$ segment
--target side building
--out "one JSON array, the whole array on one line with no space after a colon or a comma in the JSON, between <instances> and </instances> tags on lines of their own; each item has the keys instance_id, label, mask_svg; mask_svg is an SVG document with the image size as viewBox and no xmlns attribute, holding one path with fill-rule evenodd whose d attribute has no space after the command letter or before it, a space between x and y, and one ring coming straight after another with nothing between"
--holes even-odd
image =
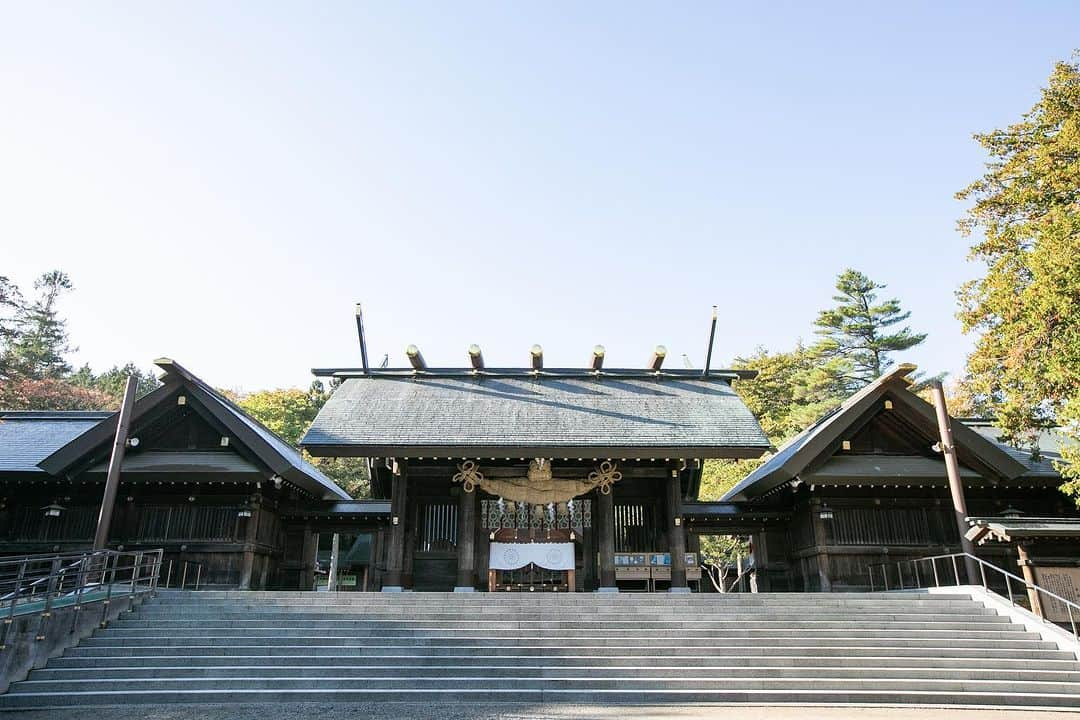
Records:
<instances>
[{"instance_id":1,"label":"side building","mask_svg":"<svg viewBox=\"0 0 1080 720\"><path fill-rule=\"evenodd\" d=\"M350 501L349 496L291 447L214 389L175 362L163 359L156 362L163 372L161 386L137 400L132 413L129 445L122 467L118 498L109 533L109 546L131 549L165 548L165 571L172 585L199 582L202 587L287 588L311 587L318 538L306 511L313 504ZM117 413L55 412L2 412L0 420L0 552L6 555L84 550L91 545L97 524L110 450L116 434ZM378 508L366 504L362 510L353 509L359 523L378 523Z\"/></svg>"},{"instance_id":2,"label":"side building","mask_svg":"<svg viewBox=\"0 0 1080 720\"><path fill-rule=\"evenodd\" d=\"M721 499L772 519L752 536L760 587L776 590L831 591L856 590L915 582L914 572L931 572L929 565L896 567L897 562L962 551L960 533L951 498L934 407L909 390L914 366L900 365L859 392L786 444ZM952 420L951 427L971 526L1006 523L1021 537L1033 565L1080 567L1080 515L1074 502L1058 489L1063 481L1054 464L1061 457L1051 435L1044 435L1038 455L999 443L992 422ZM1011 542L987 542L977 548L978 556L1019 575L1017 548Z\"/></svg>"}]
</instances>

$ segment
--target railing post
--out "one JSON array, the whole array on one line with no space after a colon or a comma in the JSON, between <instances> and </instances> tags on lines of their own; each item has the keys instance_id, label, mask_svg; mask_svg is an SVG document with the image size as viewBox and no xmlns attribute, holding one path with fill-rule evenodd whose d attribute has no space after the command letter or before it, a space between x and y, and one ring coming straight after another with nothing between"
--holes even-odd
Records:
<instances>
[{"instance_id":1,"label":"railing post","mask_svg":"<svg viewBox=\"0 0 1080 720\"><path fill-rule=\"evenodd\" d=\"M131 585L129 595L129 600L127 612L134 612L134 598L136 594L137 584L142 563L143 554L140 550L134 553L134 559L132 567Z\"/></svg>"},{"instance_id":2,"label":"railing post","mask_svg":"<svg viewBox=\"0 0 1080 720\"><path fill-rule=\"evenodd\" d=\"M952 554L951 558L954 574L955 585L959 586L961 584L958 571L958 566L956 557L956 554Z\"/></svg>"},{"instance_id":3,"label":"railing post","mask_svg":"<svg viewBox=\"0 0 1080 720\"><path fill-rule=\"evenodd\" d=\"M873 568L872 566L868 566L869 584L869 588L870 592L874 592Z\"/></svg>"},{"instance_id":4,"label":"railing post","mask_svg":"<svg viewBox=\"0 0 1080 720\"><path fill-rule=\"evenodd\" d=\"M1007 592L1010 604L1015 604L1015 602L1011 586L1011 579L1008 574L1005 574L1004 577L1006 584Z\"/></svg>"},{"instance_id":5,"label":"railing post","mask_svg":"<svg viewBox=\"0 0 1080 720\"><path fill-rule=\"evenodd\" d=\"M936 587L940 587L940 580L938 570L936 566L937 558L932 558L931 561L935 584Z\"/></svg>"},{"instance_id":6,"label":"railing post","mask_svg":"<svg viewBox=\"0 0 1080 720\"><path fill-rule=\"evenodd\" d=\"M1077 627L1072 610L1070 605L1066 604L1065 606L1068 612L1069 619L1074 636L1074 640L1080 640L1080 636L1078 636Z\"/></svg>"},{"instance_id":7,"label":"railing post","mask_svg":"<svg viewBox=\"0 0 1080 720\"><path fill-rule=\"evenodd\" d=\"M184 590L185 589L188 564L186 560L183 564L181 580L181 584L178 589Z\"/></svg>"},{"instance_id":8,"label":"railing post","mask_svg":"<svg viewBox=\"0 0 1080 720\"><path fill-rule=\"evenodd\" d=\"M882 566L883 578L884 588L887 592L889 589L887 574L887 564L883 563Z\"/></svg>"},{"instance_id":9,"label":"railing post","mask_svg":"<svg viewBox=\"0 0 1080 720\"><path fill-rule=\"evenodd\" d=\"M45 639L45 628L51 615L53 596L57 588L57 581L60 574L61 558L58 556L53 559L50 569L50 573L48 579L44 610L41 614L38 630L36 634L36 640L40 641Z\"/></svg>"},{"instance_id":10,"label":"railing post","mask_svg":"<svg viewBox=\"0 0 1080 720\"><path fill-rule=\"evenodd\" d=\"M980 572L982 583L984 590L988 590L987 582L986 578L985 569L985 564L981 561L978 563Z\"/></svg>"},{"instance_id":11,"label":"railing post","mask_svg":"<svg viewBox=\"0 0 1080 720\"><path fill-rule=\"evenodd\" d=\"M170 586L171 580L171 574L173 566L173 561L171 558L168 563L165 587L167 590Z\"/></svg>"},{"instance_id":12,"label":"railing post","mask_svg":"<svg viewBox=\"0 0 1080 720\"><path fill-rule=\"evenodd\" d=\"M82 608L81 601L86 583L88 556L84 553L79 563L78 579L73 608L73 616L71 629L70 633L74 634L77 628L79 614Z\"/></svg>"},{"instance_id":13,"label":"railing post","mask_svg":"<svg viewBox=\"0 0 1080 720\"><path fill-rule=\"evenodd\" d=\"M195 590L198 591L199 589L201 577L201 571L202 567L201 563L197 565L197 574L195 584Z\"/></svg>"},{"instance_id":14,"label":"railing post","mask_svg":"<svg viewBox=\"0 0 1080 720\"><path fill-rule=\"evenodd\" d=\"M920 590L922 586L920 573L919 571L918 560L913 560L912 563L915 579L915 587Z\"/></svg>"},{"instance_id":15,"label":"railing post","mask_svg":"<svg viewBox=\"0 0 1080 720\"><path fill-rule=\"evenodd\" d=\"M108 608L111 602L112 595L115 576L115 561L113 563L113 568L110 575L109 561L111 556L115 560L115 556L110 554L108 550L103 552L104 566L102 576L103 583L108 576L106 588L106 598L103 602L103 608L100 626L103 630L107 626Z\"/></svg>"}]
</instances>

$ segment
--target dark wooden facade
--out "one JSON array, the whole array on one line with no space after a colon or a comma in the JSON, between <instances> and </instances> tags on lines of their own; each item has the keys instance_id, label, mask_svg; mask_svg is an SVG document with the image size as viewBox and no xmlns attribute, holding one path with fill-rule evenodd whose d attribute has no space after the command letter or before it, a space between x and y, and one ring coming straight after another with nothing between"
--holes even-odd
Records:
<instances>
[{"instance_id":1,"label":"dark wooden facade","mask_svg":"<svg viewBox=\"0 0 1080 720\"><path fill-rule=\"evenodd\" d=\"M786 445L724 498L741 505L745 512L776 513L778 517L754 533L753 542L761 587L776 590L817 591L865 590L871 586L870 568L940 554L961 552L960 532L950 494L933 407L909 391L906 376L914 369L906 365L878 381ZM1056 456L1052 446L1045 448L1041 459L997 443L991 422L953 420L952 427L969 516L997 516L1008 513L1039 517L1077 517L1077 508L1058 488L1062 481L1052 462ZM1035 543L1030 549L1033 561L1050 564L1080 564L1077 545L1061 541ZM1015 548L993 543L979 547L976 553L993 563L1017 573Z\"/></svg>"}]
</instances>

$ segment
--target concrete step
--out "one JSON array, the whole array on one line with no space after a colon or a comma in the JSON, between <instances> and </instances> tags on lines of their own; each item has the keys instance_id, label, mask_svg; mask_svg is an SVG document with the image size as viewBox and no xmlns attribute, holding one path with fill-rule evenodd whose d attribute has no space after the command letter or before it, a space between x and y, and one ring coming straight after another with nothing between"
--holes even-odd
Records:
<instances>
[{"instance_id":1,"label":"concrete step","mask_svg":"<svg viewBox=\"0 0 1080 720\"><path fill-rule=\"evenodd\" d=\"M360 628L356 629L338 628L317 631L312 628L263 628L248 630L232 628L202 629L122 628L114 627L106 634L86 640L84 644L100 643L107 640L116 644L173 644L198 641L231 642L248 639L269 640L304 638L345 638L352 639L453 637L457 638L504 637L509 630L494 634L492 628ZM519 637L549 639L591 637L599 633L608 638L639 638L645 635L652 639L685 638L688 632L695 632L701 642L719 642L729 638L757 638L790 637L793 633L804 637L885 638L954 638L956 630L929 628L896 628L884 625L876 628L830 628L750 627L717 629L699 628L613 628L604 626L591 628L544 628L514 629ZM963 632L964 637L983 640L1037 640L1039 636L1012 625L1004 625L997 629L970 629Z\"/></svg>"},{"instance_id":2,"label":"concrete step","mask_svg":"<svg viewBox=\"0 0 1080 720\"><path fill-rule=\"evenodd\" d=\"M470 690L363 689L350 691L300 690L241 690L109 691L74 693L9 693L0 697L0 709L7 710L114 705L196 703L364 703L405 702L478 704L491 702L542 704L650 705L727 704L804 705L810 704L939 705L1034 708L1077 708L1076 695L1013 692L895 691L874 689L806 690L663 690L655 688L610 690L545 690L523 691L494 689Z\"/></svg>"},{"instance_id":3,"label":"concrete step","mask_svg":"<svg viewBox=\"0 0 1080 720\"><path fill-rule=\"evenodd\" d=\"M832 621L804 619L793 620L711 621L676 620L656 621L610 620L603 623L563 619L545 622L532 620L384 620L304 620L303 632L350 632L358 630L387 631L406 629L457 629L473 632L479 630L559 629L576 630L602 627L606 630L629 629L645 631L668 629L677 629L685 631L717 632L751 626L765 629L780 628L791 631L826 629L846 630L853 629L926 629L956 631L996 630L1013 627L1007 618L995 615L967 621L922 621L846 619ZM290 630L278 621L252 620L223 621L161 620L143 620L134 615L126 615L111 624L110 632L146 630L158 630L172 634L193 630L210 631L224 629L246 632Z\"/></svg>"},{"instance_id":4,"label":"concrete step","mask_svg":"<svg viewBox=\"0 0 1080 720\"><path fill-rule=\"evenodd\" d=\"M238 658L268 656L291 656L300 655L356 657L371 653L380 655L416 653L421 648L425 654L435 656L466 655L472 653L488 655L519 655L530 652L533 656L556 657L586 653L611 657L674 656L687 652L687 648L681 644L671 645L644 644L636 645L583 645L570 647L563 644L551 645L487 645L479 646L445 645L390 645L383 643L376 645L330 646L202 646L112 647L72 647L67 654L72 657L118 657L141 658L166 655L174 658L215 655ZM1045 648L998 648L946 646L929 644L915 647L886 643L829 646L816 642L807 645L761 646L750 642L746 648L718 647L693 647L694 654L710 656L728 656L738 652L754 652L761 655L800 654L856 658L877 656L881 654L908 657L946 656L956 658L976 657L1075 660L1073 653Z\"/></svg>"},{"instance_id":5,"label":"concrete step","mask_svg":"<svg viewBox=\"0 0 1080 720\"><path fill-rule=\"evenodd\" d=\"M1075 656L967 597L909 593L705 596L563 594L559 595L168 592L56 658L0 698L0 709L182 702L445 702L692 703L707 702L922 704L1066 708L1080 708L1080 664Z\"/></svg>"},{"instance_id":6,"label":"concrete step","mask_svg":"<svg viewBox=\"0 0 1080 720\"><path fill-rule=\"evenodd\" d=\"M12 694L35 693L144 692L196 691L301 690L317 689L326 692L369 690L416 690L511 691L570 690L588 691L645 690L660 692L672 690L724 691L757 690L791 691L810 690L871 690L901 692L919 691L1004 693L1013 692L1042 693L1080 696L1080 685L1065 682L933 679L881 678L720 678L695 676L674 678L602 676L574 676L564 672L562 676L536 678L527 676L491 678L480 676L468 677L416 676L405 678L256 678L114 679L23 681L12 689Z\"/></svg>"},{"instance_id":7,"label":"concrete step","mask_svg":"<svg viewBox=\"0 0 1080 720\"><path fill-rule=\"evenodd\" d=\"M446 678L535 678L566 677L569 667L582 676L611 676L635 678L684 678L689 676L719 680L762 677L783 678L941 679L941 668L916 667L913 663L892 667L877 662L851 667L836 664L835 659L822 660L820 664L806 664L801 666L739 665L713 659L714 664L700 663L679 665L645 663L570 666L565 663L548 665L517 663L513 665L412 664L346 665L337 667L321 665L291 665L287 666L245 665L218 667L179 666L149 667L142 666L94 667L94 680L149 679L242 679L303 678L319 681L352 678L410 678L423 675ZM949 678L955 680L1039 681L1075 683L1080 680L1080 666L1073 670L1030 669L1026 665L1009 668L950 668ZM87 679L86 668L50 668L31 671L30 681L75 681Z\"/></svg>"},{"instance_id":8,"label":"concrete step","mask_svg":"<svg viewBox=\"0 0 1080 720\"><path fill-rule=\"evenodd\" d=\"M687 651L676 655L638 655L631 657L617 655L581 654L564 654L552 659L532 654L470 654L466 655L409 653L350 655L256 655L237 658L221 655L188 656L181 659L166 655L144 656L83 657L67 655L52 659L47 668L69 668L84 672L97 669L140 667L150 669L177 667L178 662L189 668L257 667L282 668L301 666L328 668L358 667L371 668L400 666L421 667L453 665L460 667L488 666L513 668L544 663L549 666L562 667L622 666L630 664L636 667L675 667L692 668L714 664L739 667L790 668L833 666L843 662L852 667L918 667L941 670L978 669L1011 672L1023 669L1061 671L1080 671L1080 663L1072 656L1053 658L1007 658L926 656L914 657L881 654L860 656L857 663L841 654L821 655L812 650L786 653L759 650L733 655L714 654L702 655Z\"/></svg>"}]
</instances>

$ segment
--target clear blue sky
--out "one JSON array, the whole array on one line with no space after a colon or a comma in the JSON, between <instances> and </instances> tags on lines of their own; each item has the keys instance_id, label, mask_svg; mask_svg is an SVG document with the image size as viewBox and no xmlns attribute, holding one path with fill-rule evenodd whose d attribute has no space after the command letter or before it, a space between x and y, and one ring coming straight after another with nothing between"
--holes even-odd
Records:
<instances>
[{"instance_id":1,"label":"clear blue sky","mask_svg":"<svg viewBox=\"0 0 1080 720\"><path fill-rule=\"evenodd\" d=\"M953 229L964 208L952 195L980 173L984 157L970 134L1015 121L1035 100L1053 65L1080 44L1080 3L702 3L38 3L0 2L0 272L28 285L38 272L58 266L70 273L78 289L64 304L78 358L100 369L114 363L170 355L217 385L242 389L307 384L311 366L360 364L352 317L354 301L366 304L371 358L404 365L403 347L417 342L431 364L464 364L467 344L480 343L490 364L523 365L532 342L544 344L548 365L581 365L596 342L606 344L610 366L639 366L658 342L702 365L711 304L721 305L718 359L810 339L816 310L828 305L834 277L845 265L861 269L901 298L930 340L906 357L929 371L960 371L970 344L955 319L955 288L979 269L965 263L968 242Z\"/></svg>"}]
</instances>

